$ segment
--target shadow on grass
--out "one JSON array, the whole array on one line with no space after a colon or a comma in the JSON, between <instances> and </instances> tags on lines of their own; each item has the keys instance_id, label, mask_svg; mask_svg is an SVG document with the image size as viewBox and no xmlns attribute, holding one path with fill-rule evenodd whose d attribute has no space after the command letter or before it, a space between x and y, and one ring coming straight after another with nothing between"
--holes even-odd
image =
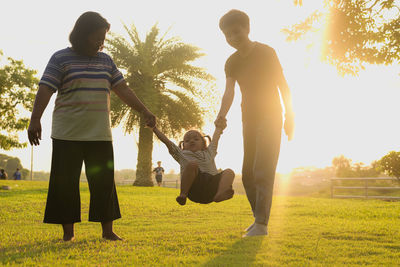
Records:
<instances>
[{"instance_id":1,"label":"shadow on grass","mask_svg":"<svg viewBox=\"0 0 400 267\"><path fill-rule=\"evenodd\" d=\"M69 242L65 242L60 239L51 240L40 242L31 243L23 245L15 246L11 246L0 249L0 264L5 265L23 264L27 259L37 259L39 260L46 255L56 255L60 253L64 250L68 250L72 248L80 247L93 242L98 242L98 239L77 241Z\"/></svg>"},{"instance_id":2,"label":"shadow on grass","mask_svg":"<svg viewBox=\"0 0 400 267\"><path fill-rule=\"evenodd\" d=\"M13 197L17 195L19 196L26 195L40 195L44 194L47 195L47 188L33 189L26 189L28 190L22 189L13 189L13 188L10 190L1 190L0 193L0 197L5 198L9 197Z\"/></svg>"},{"instance_id":3,"label":"shadow on grass","mask_svg":"<svg viewBox=\"0 0 400 267\"><path fill-rule=\"evenodd\" d=\"M5 198L17 196L32 195L43 195L47 196L48 190L47 185L46 188L30 189L11 188L11 190L0 190L0 196L1 198ZM86 187L81 187L80 189L80 193L84 193L89 192L88 188Z\"/></svg>"},{"instance_id":4,"label":"shadow on grass","mask_svg":"<svg viewBox=\"0 0 400 267\"><path fill-rule=\"evenodd\" d=\"M256 261L256 255L260 248L265 237L263 236L259 236L257 237L243 238L234 243L231 247L228 248L224 251L218 256L203 264L202 266L254 266L254 262Z\"/></svg>"}]
</instances>

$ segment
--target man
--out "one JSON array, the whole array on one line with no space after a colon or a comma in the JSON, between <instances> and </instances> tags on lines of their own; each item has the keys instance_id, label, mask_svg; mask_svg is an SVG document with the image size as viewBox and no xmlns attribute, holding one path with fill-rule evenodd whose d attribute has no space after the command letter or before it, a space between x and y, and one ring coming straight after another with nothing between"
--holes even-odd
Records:
<instances>
[{"instance_id":1,"label":"man","mask_svg":"<svg viewBox=\"0 0 400 267\"><path fill-rule=\"evenodd\" d=\"M216 124L221 120L225 120L226 115L230 108L233 101L235 83L238 82L242 95L242 113L243 133L244 155L242 171L242 178L247 197L251 206L255 220L253 224L246 229L247 233L244 237L268 234L267 228L272 200L273 187L280 148L282 124L282 111L280 94L285 107L285 123L284 128L289 140L292 139L294 127L294 114L292 110L291 95L279 61L274 49L267 45L257 42L251 41L248 36L250 31L249 18L246 13L238 10L231 10L221 18L219 26L225 36L227 43L237 50L227 60L225 65L226 81L226 86L219 113L217 117Z\"/></svg>"}]
</instances>

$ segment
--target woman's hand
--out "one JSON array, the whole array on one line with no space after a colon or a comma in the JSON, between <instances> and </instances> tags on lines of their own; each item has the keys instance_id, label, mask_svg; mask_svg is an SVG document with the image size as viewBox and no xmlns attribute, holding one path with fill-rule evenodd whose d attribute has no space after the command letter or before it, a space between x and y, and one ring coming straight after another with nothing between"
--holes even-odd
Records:
<instances>
[{"instance_id":1,"label":"woman's hand","mask_svg":"<svg viewBox=\"0 0 400 267\"><path fill-rule=\"evenodd\" d=\"M28 132L28 138L31 145L38 145L40 144L41 136L41 126L40 119L36 119L32 118L31 119L27 132Z\"/></svg>"},{"instance_id":2,"label":"woman's hand","mask_svg":"<svg viewBox=\"0 0 400 267\"><path fill-rule=\"evenodd\" d=\"M156 125L156 118L153 113L152 114L149 110L145 110L144 112L143 110L143 114L146 121L146 126L153 129Z\"/></svg>"}]
</instances>

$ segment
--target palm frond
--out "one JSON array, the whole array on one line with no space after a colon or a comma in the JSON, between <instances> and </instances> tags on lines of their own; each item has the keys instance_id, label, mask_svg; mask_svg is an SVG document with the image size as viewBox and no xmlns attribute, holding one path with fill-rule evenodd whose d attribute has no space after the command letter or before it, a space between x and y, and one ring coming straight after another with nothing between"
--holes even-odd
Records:
<instances>
[{"instance_id":1,"label":"palm frond","mask_svg":"<svg viewBox=\"0 0 400 267\"><path fill-rule=\"evenodd\" d=\"M176 43L164 47L160 52L157 59L155 63L155 68L157 69L157 73L162 73L166 71L181 68L182 64L186 64L195 60L205 55L200 53L198 48L191 45L180 43Z\"/></svg>"},{"instance_id":2,"label":"palm frond","mask_svg":"<svg viewBox=\"0 0 400 267\"><path fill-rule=\"evenodd\" d=\"M201 127L203 123L203 108L199 103L205 93L203 84L215 79L202 68L191 65L193 61L203 56L198 47L181 42L180 38L176 37L166 38L167 32L160 37L159 30L156 23L146 35L145 40L141 40L135 26L124 25L128 39L116 34L111 34L111 39L107 41L107 48L118 67L126 71L125 78L129 85L142 102L158 117L158 124L165 133L175 135L180 134L182 130L194 127ZM140 118L139 114L120 101L117 96L113 96L111 100L111 121L113 126L123 123L125 132L131 132L139 126ZM170 90L173 86L177 86L177 90Z\"/></svg>"},{"instance_id":3,"label":"palm frond","mask_svg":"<svg viewBox=\"0 0 400 267\"><path fill-rule=\"evenodd\" d=\"M164 94L159 97L161 101L163 106L162 112L159 117L158 125L162 131L174 137L178 137L182 132L183 130L187 130L191 128L202 128L203 122L202 115L203 111L195 101L190 97L181 92L173 91L168 91L176 97L171 97L171 95Z\"/></svg>"}]
</instances>

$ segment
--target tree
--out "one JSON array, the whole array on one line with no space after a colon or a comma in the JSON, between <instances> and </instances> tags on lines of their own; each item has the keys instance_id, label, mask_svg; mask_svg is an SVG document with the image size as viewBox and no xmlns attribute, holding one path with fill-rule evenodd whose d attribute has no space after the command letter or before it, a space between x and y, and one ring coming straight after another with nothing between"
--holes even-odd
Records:
<instances>
[{"instance_id":1,"label":"tree","mask_svg":"<svg viewBox=\"0 0 400 267\"><path fill-rule=\"evenodd\" d=\"M400 180L400 152L392 151L390 151L390 152L381 158L378 162L378 164L382 170L392 177L395 177Z\"/></svg>"},{"instance_id":2,"label":"tree","mask_svg":"<svg viewBox=\"0 0 400 267\"><path fill-rule=\"evenodd\" d=\"M157 127L166 134L175 137L185 129L193 127L201 127L203 123L202 114L205 111L195 99L207 98L206 91L199 90L202 85L214 79L211 75L205 72L202 68L189 64L203 55L197 47L182 42L176 37L166 39L166 34L159 36L159 28L155 24L147 34L143 42L140 38L137 30L134 24L129 28L123 25L129 37L129 41L117 34L111 34L112 38L107 41L107 48L118 67L126 71L125 79L141 100L157 117ZM145 128L145 122L141 116L119 100L116 96L111 96L111 120L113 128L123 122L125 132L130 133L139 127L138 157L135 185L144 186L152 186L151 172L153 141L153 134L151 129Z\"/></svg>"},{"instance_id":3,"label":"tree","mask_svg":"<svg viewBox=\"0 0 400 267\"><path fill-rule=\"evenodd\" d=\"M29 119L25 117L19 117L19 108L23 107L28 110L31 110L33 103L38 82L37 78L35 77L36 71L25 67L22 60L15 60L9 57L7 64L0 68L0 113L1 129L5 132L0 132L0 149L9 150L13 148L19 148L26 147L27 143L20 143L17 134L18 131L24 130L28 127ZM0 56L2 56L2 52L0 50Z\"/></svg>"},{"instance_id":4,"label":"tree","mask_svg":"<svg viewBox=\"0 0 400 267\"><path fill-rule=\"evenodd\" d=\"M322 59L327 62L336 66L337 70L342 74L357 74L360 70L365 68L365 63L374 64L393 64L399 62L400 58L400 6L398 0L325 0L323 10L317 10L303 21L283 30L287 35L287 40L291 41L295 41L305 37L306 35L318 33L323 34L322 42ZM295 1L295 4L301 6L302 1Z\"/></svg>"},{"instance_id":5,"label":"tree","mask_svg":"<svg viewBox=\"0 0 400 267\"><path fill-rule=\"evenodd\" d=\"M332 160L332 164L336 171L336 176L339 177L350 177L352 176L351 161L351 160L347 158L342 155L341 155L337 157L336 157Z\"/></svg>"}]
</instances>

